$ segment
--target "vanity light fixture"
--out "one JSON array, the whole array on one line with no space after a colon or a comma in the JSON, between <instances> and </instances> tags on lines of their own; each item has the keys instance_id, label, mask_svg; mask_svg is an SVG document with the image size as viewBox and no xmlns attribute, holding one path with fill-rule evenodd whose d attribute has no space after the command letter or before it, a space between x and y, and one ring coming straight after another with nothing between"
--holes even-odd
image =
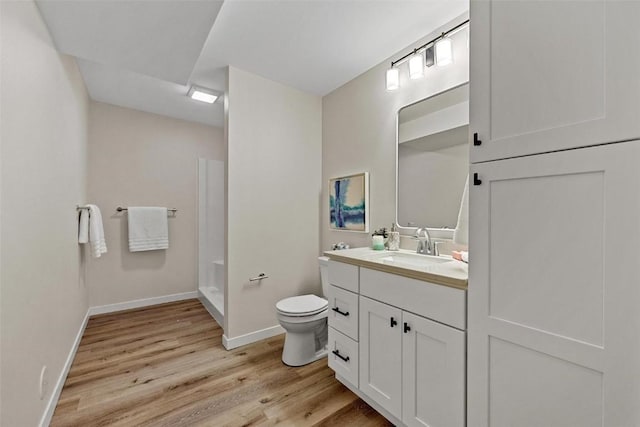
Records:
<instances>
[{"instance_id":1,"label":"vanity light fixture","mask_svg":"<svg viewBox=\"0 0 640 427\"><path fill-rule=\"evenodd\" d=\"M386 87L388 91L393 91L400 87L398 66L405 62L409 61L409 75L411 79L416 79L423 76L425 65L429 67L435 64L439 66L444 66L453 63L453 53L452 42L450 36L458 32L470 22L467 19L439 36L416 48L411 52L403 56L399 59L391 62L391 66L386 73Z\"/></svg>"},{"instance_id":2,"label":"vanity light fixture","mask_svg":"<svg viewBox=\"0 0 640 427\"><path fill-rule=\"evenodd\" d=\"M193 85L192 85L187 94L190 98L199 101L211 104L213 104L219 96L212 90Z\"/></svg>"},{"instance_id":3,"label":"vanity light fixture","mask_svg":"<svg viewBox=\"0 0 640 427\"><path fill-rule=\"evenodd\" d=\"M424 53L422 52L419 53L414 51L414 55L409 59L409 75L411 79L415 79L422 78L424 75L425 62L424 61Z\"/></svg>"},{"instance_id":4,"label":"vanity light fixture","mask_svg":"<svg viewBox=\"0 0 640 427\"><path fill-rule=\"evenodd\" d=\"M434 65L435 65L435 57L434 46L429 46L425 51L425 63L426 67L430 67Z\"/></svg>"},{"instance_id":5,"label":"vanity light fixture","mask_svg":"<svg viewBox=\"0 0 640 427\"><path fill-rule=\"evenodd\" d=\"M440 40L436 42L435 46L435 50L436 64L439 66L444 66L453 63L453 56L452 43L451 38L443 36Z\"/></svg>"},{"instance_id":6,"label":"vanity light fixture","mask_svg":"<svg viewBox=\"0 0 640 427\"><path fill-rule=\"evenodd\" d=\"M399 88L400 87L399 80L399 72L398 68L394 68L393 65L391 68L387 70L386 75L386 89L389 91L395 90Z\"/></svg>"}]
</instances>

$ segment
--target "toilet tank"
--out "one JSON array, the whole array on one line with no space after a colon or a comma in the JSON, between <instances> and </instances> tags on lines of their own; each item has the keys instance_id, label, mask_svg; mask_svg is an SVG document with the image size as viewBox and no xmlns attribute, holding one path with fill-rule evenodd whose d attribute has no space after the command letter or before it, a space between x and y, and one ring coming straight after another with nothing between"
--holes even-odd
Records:
<instances>
[{"instance_id":1,"label":"toilet tank","mask_svg":"<svg viewBox=\"0 0 640 427\"><path fill-rule=\"evenodd\" d=\"M322 290L323 296L327 298L329 285L328 280L328 266L329 258L323 256L318 258L319 262L321 278Z\"/></svg>"}]
</instances>

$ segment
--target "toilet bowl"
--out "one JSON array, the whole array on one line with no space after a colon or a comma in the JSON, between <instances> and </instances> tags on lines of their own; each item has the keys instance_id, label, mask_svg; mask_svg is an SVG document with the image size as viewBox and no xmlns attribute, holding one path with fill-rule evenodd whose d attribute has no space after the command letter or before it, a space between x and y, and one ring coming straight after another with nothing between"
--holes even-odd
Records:
<instances>
[{"instance_id":1,"label":"toilet bowl","mask_svg":"<svg viewBox=\"0 0 640 427\"><path fill-rule=\"evenodd\" d=\"M286 331L282 360L287 366L302 366L317 360L327 355L327 332L328 300L315 295L310 294L285 298L276 304L277 315L279 323ZM328 257L319 257L323 292L326 296L326 290L328 286L326 270L328 265Z\"/></svg>"}]
</instances>

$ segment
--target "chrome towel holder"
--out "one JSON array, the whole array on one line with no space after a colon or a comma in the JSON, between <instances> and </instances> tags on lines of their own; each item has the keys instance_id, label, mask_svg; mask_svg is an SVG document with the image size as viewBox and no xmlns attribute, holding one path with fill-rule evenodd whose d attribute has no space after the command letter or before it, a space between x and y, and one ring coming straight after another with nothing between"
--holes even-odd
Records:
<instances>
[{"instance_id":1,"label":"chrome towel holder","mask_svg":"<svg viewBox=\"0 0 640 427\"><path fill-rule=\"evenodd\" d=\"M125 207L118 206L116 209L117 212L121 212L126 211L129 209ZM179 210L176 208L167 208L168 213L169 212L175 213Z\"/></svg>"}]
</instances>

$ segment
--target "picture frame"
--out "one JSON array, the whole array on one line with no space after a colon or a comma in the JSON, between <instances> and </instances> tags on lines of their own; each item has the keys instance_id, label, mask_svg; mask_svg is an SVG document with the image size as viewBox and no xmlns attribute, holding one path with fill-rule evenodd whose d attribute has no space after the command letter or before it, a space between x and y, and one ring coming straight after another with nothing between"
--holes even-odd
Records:
<instances>
[{"instance_id":1,"label":"picture frame","mask_svg":"<svg viewBox=\"0 0 640 427\"><path fill-rule=\"evenodd\" d=\"M364 172L355 174L329 179L329 225L331 230L369 233L369 213L368 209L369 201L369 176L368 172Z\"/></svg>"}]
</instances>

